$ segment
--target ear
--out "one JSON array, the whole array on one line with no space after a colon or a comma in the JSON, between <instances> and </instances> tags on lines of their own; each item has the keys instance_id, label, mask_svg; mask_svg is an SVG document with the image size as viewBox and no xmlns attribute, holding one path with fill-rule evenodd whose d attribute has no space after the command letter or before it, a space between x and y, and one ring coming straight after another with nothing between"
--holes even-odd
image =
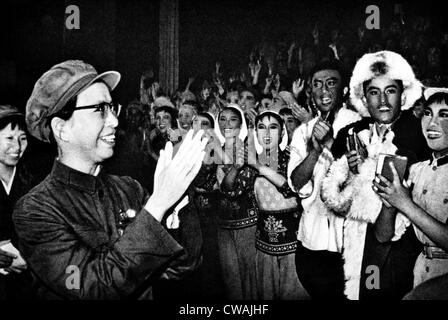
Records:
<instances>
[{"instance_id":1,"label":"ear","mask_svg":"<svg viewBox=\"0 0 448 320\"><path fill-rule=\"evenodd\" d=\"M401 106L404 106L406 103L406 97L403 93L401 96Z\"/></svg>"},{"instance_id":2,"label":"ear","mask_svg":"<svg viewBox=\"0 0 448 320\"><path fill-rule=\"evenodd\" d=\"M68 135L65 124L66 124L66 121L58 117L54 117L51 121L51 123L50 124L55 137L62 141L68 141Z\"/></svg>"},{"instance_id":3,"label":"ear","mask_svg":"<svg viewBox=\"0 0 448 320\"><path fill-rule=\"evenodd\" d=\"M361 99L362 103L363 103L363 105L367 107L367 104L366 97L363 95Z\"/></svg>"},{"instance_id":4,"label":"ear","mask_svg":"<svg viewBox=\"0 0 448 320\"><path fill-rule=\"evenodd\" d=\"M349 89L346 85L343 89L343 97L345 97L349 90Z\"/></svg>"}]
</instances>

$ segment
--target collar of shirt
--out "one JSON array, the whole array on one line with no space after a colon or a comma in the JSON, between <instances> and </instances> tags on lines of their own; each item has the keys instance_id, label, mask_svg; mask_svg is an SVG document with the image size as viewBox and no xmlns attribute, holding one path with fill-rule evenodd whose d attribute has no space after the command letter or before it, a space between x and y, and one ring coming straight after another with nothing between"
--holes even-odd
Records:
<instances>
[{"instance_id":1,"label":"collar of shirt","mask_svg":"<svg viewBox=\"0 0 448 320\"><path fill-rule=\"evenodd\" d=\"M448 153L436 159L433 152L431 155L431 162L430 160L431 165L440 166L444 165L448 163Z\"/></svg>"},{"instance_id":2,"label":"collar of shirt","mask_svg":"<svg viewBox=\"0 0 448 320\"><path fill-rule=\"evenodd\" d=\"M52 169L51 176L65 184L69 185L83 191L93 194L96 190L100 179L102 175L101 172L97 175L92 175L84 173L69 167L63 164L60 161L56 160L55 161Z\"/></svg>"},{"instance_id":3,"label":"collar of shirt","mask_svg":"<svg viewBox=\"0 0 448 320\"><path fill-rule=\"evenodd\" d=\"M13 172L10 179L8 183L6 183L1 179L0 179L2 183L7 194L9 195L11 190L14 179L16 172L16 167L14 167Z\"/></svg>"}]
</instances>

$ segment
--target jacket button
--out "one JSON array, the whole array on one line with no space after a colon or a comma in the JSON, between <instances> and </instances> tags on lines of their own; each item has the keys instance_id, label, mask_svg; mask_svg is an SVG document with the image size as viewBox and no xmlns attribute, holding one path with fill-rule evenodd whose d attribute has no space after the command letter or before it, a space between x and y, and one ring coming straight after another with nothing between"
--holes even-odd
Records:
<instances>
[{"instance_id":1,"label":"jacket button","mask_svg":"<svg viewBox=\"0 0 448 320\"><path fill-rule=\"evenodd\" d=\"M447 204L448 203L448 199L444 199L443 202L445 204Z\"/></svg>"},{"instance_id":2,"label":"jacket button","mask_svg":"<svg viewBox=\"0 0 448 320\"><path fill-rule=\"evenodd\" d=\"M427 190L425 189L421 192L424 194L428 193L427 192Z\"/></svg>"},{"instance_id":3,"label":"jacket button","mask_svg":"<svg viewBox=\"0 0 448 320\"><path fill-rule=\"evenodd\" d=\"M435 171L437 170L437 166L433 166L432 168L434 172Z\"/></svg>"}]
</instances>

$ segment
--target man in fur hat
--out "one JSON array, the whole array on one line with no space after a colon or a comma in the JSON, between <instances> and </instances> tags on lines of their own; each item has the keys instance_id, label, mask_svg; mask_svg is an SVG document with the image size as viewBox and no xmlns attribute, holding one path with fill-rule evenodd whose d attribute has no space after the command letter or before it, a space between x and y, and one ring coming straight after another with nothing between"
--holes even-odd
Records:
<instances>
[{"instance_id":1,"label":"man in fur hat","mask_svg":"<svg viewBox=\"0 0 448 320\"><path fill-rule=\"evenodd\" d=\"M422 134L420 121L414 117L410 109L414 103L422 94L422 87L409 64L401 55L390 51L379 52L366 54L356 64L350 82L350 95L351 103L364 118L360 121L350 125L340 131L332 147L335 158L346 156L345 164L354 174L354 181L363 175L368 176L365 181L374 179L374 169L379 153L394 153L408 158L408 166L429 156L429 152ZM417 256L416 247L417 243L412 228L406 228L410 223L404 223L394 208L389 208L372 194L365 199L360 199L365 195L372 192L370 183L362 183L352 201L348 216L355 215L357 220L365 221L365 226L357 225L356 231L350 231L350 219L347 219L344 234L344 253L346 286L345 293L351 299L399 299L412 288L412 269ZM359 146L359 151L347 151L347 138L350 133L354 133ZM337 211L334 200L327 196L326 183L324 183L323 192L324 201L332 209ZM370 270L379 270L379 278L376 284L369 277L373 274ZM350 241L351 237L363 229L361 239ZM365 163L372 163L372 170L366 169ZM339 170L330 167L330 172ZM353 263L354 258L359 260Z\"/></svg>"}]
</instances>

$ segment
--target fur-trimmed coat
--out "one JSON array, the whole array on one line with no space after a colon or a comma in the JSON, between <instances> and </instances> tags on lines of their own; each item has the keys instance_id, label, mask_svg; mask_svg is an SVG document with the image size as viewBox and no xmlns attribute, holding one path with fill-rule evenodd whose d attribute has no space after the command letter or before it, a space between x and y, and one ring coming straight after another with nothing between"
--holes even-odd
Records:
<instances>
[{"instance_id":1,"label":"fur-trimmed coat","mask_svg":"<svg viewBox=\"0 0 448 320\"><path fill-rule=\"evenodd\" d=\"M376 156L381 152L407 156L409 166L428 157L430 153L421 131L420 121L410 112L404 111L394 124L388 140L377 146L377 150L369 150L369 157L360 168L360 174L351 182L360 186L357 196L358 203L352 203L352 214L357 211L353 219L347 219L344 226L344 252L346 285L345 292L350 299L401 299L406 293L412 289L413 267L420 248L412 228L406 228L410 224L401 214L397 215L395 235L393 241L382 243L378 242L374 234L374 224L381 208L381 202L371 189L376 163ZM364 119L341 130L336 139L332 150L335 158L341 158L346 152L346 138L351 127L362 140L368 138L370 128L373 123L371 118ZM368 289L365 282L371 273L367 272L369 266L378 266L380 273L379 289ZM369 141L363 141L367 146ZM337 161L333 166L339 166ZM359 215L360 211L367 213ZM358 209L363 206L364 210Z\"/></svg>"}]
</instances>

